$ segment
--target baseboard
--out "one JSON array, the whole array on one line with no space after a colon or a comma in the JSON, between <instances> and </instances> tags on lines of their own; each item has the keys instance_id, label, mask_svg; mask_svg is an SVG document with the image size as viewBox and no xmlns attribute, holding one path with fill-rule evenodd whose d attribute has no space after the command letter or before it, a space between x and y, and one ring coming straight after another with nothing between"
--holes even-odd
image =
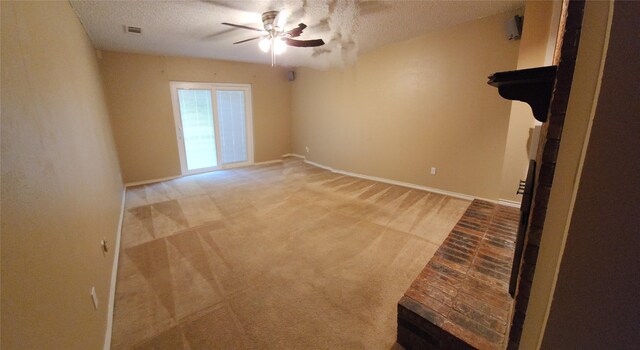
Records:
<instances>
[{"instance_id":1,"label":"baseboard","mask_svg":"<svg viewBox=\"0 0 640 350\"><path fill-rule=\"evenodd\" d=\"M155 179L147 180L142 181L125 183L124 185L125 187L129 187L143 185L160 182L170 180L172 180L183 176L181 175L176 175L178 176L173 176Z\"/></svg>"},{"instance_id":2,"label":"baseboard","mask_svg":"<svg viewBox=\"0 0 640 350\"><path fill-rule=\"evenodd\" d=\"M271 160L267 161L257 162L253 164L254 166L267 165L277 163L281 163L284 161L281 159L277 159L275 160Z\"/></svg>"},{"instance_id":3,"label":"baseboard","mask_svg":"<svg viewBox=\"0 0 640 350\"><path fill-rule=\"evenodd\" d=\"M189 174L187 175L180 175L161 178L141 181L125 183L125 187L129 187L150 184L170 180L171 180L185 176L198 175L196 174ZM248 167L252 166L265 165L275 163L283 162L283 159L275 159L277 160L272 160L260 162L256 162L252 164L244 165L240 167ZM288 156L296 156L294 155L283 155L283 157ZM213 171L224 170L224 169L213 170ZM228 169L233 169L232 167Z\"/></svg>"},{"instance_id":4,"label":"baseboard","mask_svg":"<svg viewBox=\"0 0 640 350\"><path fill-rule=\"evenodd\" d=\"M282 155L283 159L285 157L294 157L304 159L305 159L307 158L303 156L298 154L292 153L287 153L289 154L284 154Z\"/></svg>"},{"instance_id":5,"label":"baseboard","mask_svg":"<svg viewBox=\"0 0 640 350\"><path fill-rule=\"evenodd\" d=\"M339 170L334 169L328 166L323 165L315 162L311 161L305 159L304 162L311 165L336 173L340 173L346 175L348 175ZM356 176L354 175L353 175L351 176ZM358 175L357 177L359 177Z\"/></svg>"},{"instance_id":6,"label":"baseboard","mask_svg":"<svg viewBox=\"0 0 640 350\"><path fill-rule=\"evenodd\" d=\"M521 207L521 203L519 202L503 199L499 199L497 202L497 204L507 206L516 208L520 208Z\"/></svg>"},{"instance_id":7,"label":"baseboard","mask_svg":"<svg viewBox=\"0 0 640 350\"><path fill-rule=\"evenodd\" d=\"M104 350L109 350L111 346L111 341L113 325L113 318L115 299L115 295L117 276L118 263L119 259L121 237L124 215L126 192L126 186L122 192L122 197L119 220L116 235L116 241L113 247L114 251L114 259L112 269L109 297L107 321L107 325L105 333Z\"/></svg>"},{"instance_id":8,"label":"baseboard","mask_svg":"<svg viewBox=\"0 0 640 350\"><path fill-rule=\"evenodd\" d=\"M479 197L461 193L443 190L415 184L373 176L350 172L337 169L311 161L307 160L306 157L294 154L289 155L304 159L304 162L311 165L336 173L344 175L380 182L404 187L426 191L440 194L471 201L471 200L477 199L487 201L493 203L497 203L496 200Z\"/></svg>"},{"instance_id":9,"label":"baseboard","mask_svg":"<svg viewBox=\"0 0 640 350\"><path fill-rule=\"evenodd\" d=\"M338 170L334 170L334 172L349 176L351 176L380 182L404 187L426 191L440 194L462 199L471 201L475 199L481 199L486 201L495 202L494 200L491 200L460 193L443 190L429 187L415 184L398 181L389 179L372 176L354 173Z\"/></svg>"},{"instance_id":10,"label":"baseboard","mask_svg":"<svg viewBox=\"0 0 640 350\"><path fill-rule=\"evenodd\" d=\"M306 163L332 172L341 174L384 183L421 190L427 191L467 200L477 199L499 204L512 207L520 208L520 203L512 201L501 199L497 201L496 200L479 197L461 193L443 190L415 184L388 179L340 170L322 164L307 160L305 156L293 153L282 154L282 158L287 157L294 157L302 159ZM173 176L169 177L149 180L136 182L126 183L125 187L137 186L175 179L182 176ZM282 159L255 163L248 166L257 165L265 165L275 163L282 162Z\"/></svg>"}]
</instances>

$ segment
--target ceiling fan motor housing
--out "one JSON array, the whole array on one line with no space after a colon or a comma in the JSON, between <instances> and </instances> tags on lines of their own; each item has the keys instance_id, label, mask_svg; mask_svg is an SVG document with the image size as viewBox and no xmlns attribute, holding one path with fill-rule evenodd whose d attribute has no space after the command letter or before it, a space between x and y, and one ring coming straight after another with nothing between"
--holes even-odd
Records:
<instances>
[{"instance_id":1,"label":"ceiling fan motor housing","mask_svg":"<svg viewBox=\"0 0 640 350\"><path fill-rule=\"evenodd\" d=\"M274 23L275 19L279 13L279 11L267 11L269 12L264 12L262 15L262 19L265 30L270 32L271 30L281 31L284 29L282 28L275 28Z\"/></svg>"}]
</instances>

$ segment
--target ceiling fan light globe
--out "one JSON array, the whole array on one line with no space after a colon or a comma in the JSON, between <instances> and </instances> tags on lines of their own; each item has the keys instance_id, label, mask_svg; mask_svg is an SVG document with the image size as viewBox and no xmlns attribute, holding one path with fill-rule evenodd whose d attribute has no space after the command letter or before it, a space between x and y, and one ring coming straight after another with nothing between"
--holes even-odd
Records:
<instances>
[{"instance_id":1,"label":"ceiling fan light globe","mask_svg":"<svg viewBox=\"0 0 640 350\"><path fill-rule=\"evenodd\" d=\"M259 41L259 46L260 50L266 53L269 52L271 45L271 40L267 38L264 38Z\"/></svg>"}]
</instances>

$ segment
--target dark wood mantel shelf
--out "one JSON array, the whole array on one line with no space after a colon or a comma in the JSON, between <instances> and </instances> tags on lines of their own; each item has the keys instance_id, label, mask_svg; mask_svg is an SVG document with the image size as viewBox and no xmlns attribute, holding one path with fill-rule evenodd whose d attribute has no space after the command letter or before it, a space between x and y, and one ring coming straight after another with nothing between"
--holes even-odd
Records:
<instances>
[{"instance_id":1,"label":"dark wood mantel shelf","mask_svg":"<svg viewBox=\"0 0 640 350\"><path fill-rule=\"evenodd\" d=\"M557 66L542 67L512 71L500 72L495 73L489 77L488 84L498 88L500 96L506 99L523 101L527 103L531 106L535 119L541 122L546 122L549 106L554 84Z\"/></svg>"}]
</instances>

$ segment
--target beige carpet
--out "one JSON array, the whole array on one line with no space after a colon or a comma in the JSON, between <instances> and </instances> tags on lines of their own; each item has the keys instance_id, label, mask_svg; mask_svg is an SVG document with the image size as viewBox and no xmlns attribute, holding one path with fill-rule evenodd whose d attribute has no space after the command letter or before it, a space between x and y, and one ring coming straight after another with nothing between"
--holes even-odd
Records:
<instances>
[{"instance_id":1,"label":"beige carpet","mask_svg":"<svg viewBox=\"0 0 640 350\"><path fill-rule=\"evenodd\" d=\"M306 164L296 158L288 158L281 164L221 171L131 188L127 192L117 284L112 345L116 349L389 349L395 343L397 302L468 207L470 202L441 195L335 174Z\"/></svg>"}]
</instances>

